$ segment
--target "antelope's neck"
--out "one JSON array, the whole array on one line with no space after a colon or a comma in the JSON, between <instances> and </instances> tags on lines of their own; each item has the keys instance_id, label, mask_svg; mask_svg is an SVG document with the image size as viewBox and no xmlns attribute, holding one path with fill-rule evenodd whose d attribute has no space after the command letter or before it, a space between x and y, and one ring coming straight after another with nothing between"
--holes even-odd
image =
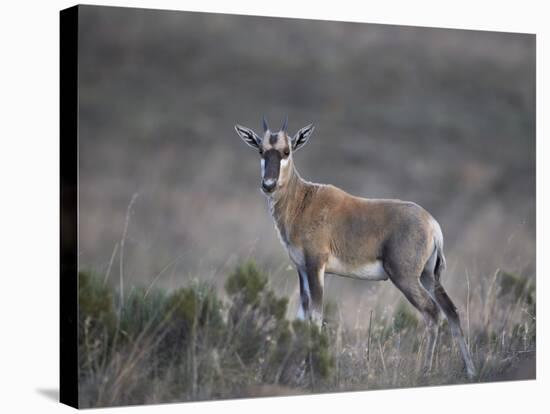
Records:
<instances>
[{"instance_id":1,"label":"antelope's neck","mask_svg":"<svg viewBox=\"0 0 550 414\"><path fill-rule=\"evenodd\" d=\"M268 204L282 243L287 246L289 245L290 233L294 220L299 216L307 205L315 185L302 179L294 167L293 163L289 166L291 171L287 183L272 196L268 198Z\"/></svg>"}]
</instances>

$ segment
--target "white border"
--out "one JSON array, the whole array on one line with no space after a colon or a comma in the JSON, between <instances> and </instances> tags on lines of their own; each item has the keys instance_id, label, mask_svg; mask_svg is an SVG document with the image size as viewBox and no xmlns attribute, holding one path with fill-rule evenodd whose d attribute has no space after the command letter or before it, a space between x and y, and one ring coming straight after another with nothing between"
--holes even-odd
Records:
<instances>
[{"instance_id":1,"label":"white border","mask_svg":"<svg viewBox=\"0 0 550 414\"><path fill-rule=\"evenodd\" d=\"M61 405L44 395L58 388L58 227L59 223L58 72L59 9L72 6L73 2L49 0L3 3L0 15L0 110L1 247L1 305L2 334L0 358L1 395L0 406L3 412L67 412L71 409ZM548 73L548 22L542 1L522 1L509 5L502 1L390 1L369 3L346 1L321 3L284 0L270 1L211 0L175 1L90 1L96 4L263 15L425 26L537 33L537 39L537 280L538 325L537 380L533 381L335 394L306 397L292 397L122 408L115 412L177 412L210 413L222 410L226 412L286 412L319 410L323 412L393 412L398 410L454 413L481 412L517 413L548 405L548 360L542 321L548 315L544 300L550 293L542 277L548 270L548 257L543 255L544 235L549 228L543 212L549 211L548 194L542 186L550 168L542 161L550 156L543 129L544 98L548 99L548 84L543 82L544 67Z\"/></svg>"}]
</instances>

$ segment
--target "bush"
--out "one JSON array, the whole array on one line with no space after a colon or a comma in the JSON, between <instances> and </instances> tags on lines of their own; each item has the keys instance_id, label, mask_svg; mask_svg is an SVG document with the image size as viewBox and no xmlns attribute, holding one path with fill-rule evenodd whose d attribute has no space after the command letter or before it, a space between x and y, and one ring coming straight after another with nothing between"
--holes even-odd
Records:
<instances>
[{"instance_id":1,"label":"bush","mask_svg":"<svg viewBox=\"0 0 550 414\"><path fill-rule=\"evenodd\" d=\"M93 370L96 362L106 353L113 342L116 335L117 319L114 307L112 292L100 279L91 273L79 272L78 296L79 316L78 321L79 365L82 369Z\"/></svg>"},{"instance_id":2,"label":"bush","mask_svg":"<svg viewBox=\"0 0 550 414\"><path fill-rule=\"evenodd\" d=\"M248 262L237 267L233 273L227 279L225 286L227 293L243 304L252 306L256 305L260 298L260 294L264 291L267 285L267 276L259 271L259 270L253 261L248 261Z\"/></svg>"},{"instance_id":3,"label":"bush","mask_svg":"<svg viewBox=\"0 0 550 414\"><path fill-rule=\"evenodd\" d=\"M166 298L166 293L156 290L148 292L144 289L133 289L125 298L124 303L121 309L120 320L120 336L119 340L124 341L126 340L132 342L143 332L161 323L164 317Z\"/></svg>"},{"instance_id":4,"label":"bush","mask_svg":"<svg viewBox=\"0 0 550 414\"><path fill-rule=\"evenodd\" d=\"M269 286L267 276L251 261L237 267L229 276L225 285L227 300L220 299L215 289L203 283L194 282L169 294L157 289L133 289L123 300L117 313L113 291L92 274L82 273L80 296L80 317L82 325L95 328L79 331L82 340L80 369L83 394L82 406L94 406L143 403L145 396L154 391L157 401L173 401L206 399L239 395L251 386L263 384L278 384L296 387L316 388L329 378L334 362L329 346L328 335L310 324L297 321L291 324L286 318L288 299L278 297ZM90 338L97 346L97 350L89 346Z\"/></svg>"},{"instance_id":5,"label":"bush","mask_svg":"<svg viewBox=\"0 0 550 414\"><path fill-rule=\"evenodd\" d=\"M515 301L525 300L526 304L532 307L533 313L535 310L535 288L530 279L510 272L500 271L498 275L500 287L499 295L502 296L510 295Z\"/></svg>"},{"instance_id":6,"label":"bush","mask_svg":"<svg viewBox=\"0 0 550 414\"><path fill-rule=\"evenodd\" d=\"M113 297L111 290L101 282L99 278L92 274L84 272L78 273L79 281L79 296L78 300L79 310L79 323L81 327L88 326L88 329L104 331L111 336L114 331L116 322L116 315L114 310Z\"/></svg>"}]
</instances>

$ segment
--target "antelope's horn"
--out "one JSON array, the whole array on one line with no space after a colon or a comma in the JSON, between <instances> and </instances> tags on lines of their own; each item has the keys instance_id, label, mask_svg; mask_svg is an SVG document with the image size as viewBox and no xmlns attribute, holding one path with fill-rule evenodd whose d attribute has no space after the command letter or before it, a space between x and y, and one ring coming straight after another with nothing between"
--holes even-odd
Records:
<instances>
[{"instance_id":1,"label":"antelope's horn","mask_svg":"<svg viewBox=\"0 0 550 414\"><path fill-rule=\"evenodd\" d=\"M286 115L283 125L281 129L281 131L286 132L288 123L288 115Z\"/></svg>"}]
</instances>

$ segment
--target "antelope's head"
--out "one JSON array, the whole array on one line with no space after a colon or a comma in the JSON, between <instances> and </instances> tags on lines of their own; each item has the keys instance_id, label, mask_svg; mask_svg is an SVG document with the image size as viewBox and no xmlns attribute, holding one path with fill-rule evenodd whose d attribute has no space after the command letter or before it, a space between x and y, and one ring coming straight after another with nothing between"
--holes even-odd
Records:
<instances>
[{"instance_id":1,"label":"antelope's head","mask_svg":"<svg viewBox=\"0 0 550 414\"><path fill-rule=\"evenodd\" d=\"M261 170L261 189L267 195L273 194L274 192L283 188L287 183L292 171L292 153L305 145L314 130L313 123L302 128L291 138L287 133L287 124L288 118L286 118L281 129L276 132L271 131L264 116L263 121L263 136L259 136L252 129L236 124L234 129L247 145L259 151Z\"/></svg>"}]
</instances>

